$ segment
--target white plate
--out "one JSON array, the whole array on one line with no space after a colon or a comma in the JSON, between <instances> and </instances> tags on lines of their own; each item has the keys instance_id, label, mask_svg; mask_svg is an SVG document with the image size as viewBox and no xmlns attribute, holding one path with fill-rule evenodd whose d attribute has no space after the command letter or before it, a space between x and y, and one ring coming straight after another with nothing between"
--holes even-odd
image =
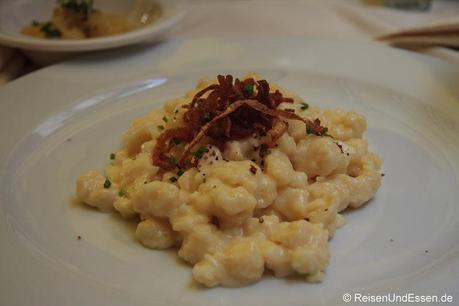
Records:
<instances>
[{"instance_id":1,"label":"white plate","mask_svg":"<svg viewBox=\"0 0 459 306\"><path fill-rule=\"evenodd\" d=\"M237 40L202 39L193 41L171 41L156 48L124 50L82 59L48 68L13 82L0 90L1 171L0 176L0 305L22 305L339 305L344 293L405 293L451 295L459 302L459 187L459 69L445 62L372 44L353 44L341 42L255 39ZM310 104L356 110L367 117L369 125L367 136L373 149L381 154L386 175L374 201L360 209L344 214L348 222L331 241L331 261L322 284L308 284L299 279L278 279L268 276L255 285L239 289L218 288L209 290L198 289L191 281L191 268L179 260L173 251L155 251L144 248L133 239L134 226L116 216L70 204L76 176L84 170L102 167L119 144L120 138L131 120L171 98L180 96L201 77L211 77L218 73L242 74L254 70L304 97Z\"/></svg>"},{"instance_id":2,"label":"white plate","mask_svg":"<svg viewBox=\"0 0 459 306\"><path fill-rule=\"evenodd\" d=\"M133 31L118 35L92 39L70 40L63 40L43 39L31 37L21 34L21 29L26 25L30 24L34 20L42 21L49 20L52 14L53 7L56 5L56 0L4 0L0 2L0 44L27 50L36 50L50 52L73 52L106 49L116 47L124 46L149 40L150 41L160 39L162 34L173 26L182 19L186 11L186 0L153 0L160 5L162 12L161 16L153 23ZM100 9L104 12L119 15L128 15L135 7L135 3L140 0L95 0L95 7ZM142 0L143 1L154 1L152 0Z\"/></svg>"}]
</instances>

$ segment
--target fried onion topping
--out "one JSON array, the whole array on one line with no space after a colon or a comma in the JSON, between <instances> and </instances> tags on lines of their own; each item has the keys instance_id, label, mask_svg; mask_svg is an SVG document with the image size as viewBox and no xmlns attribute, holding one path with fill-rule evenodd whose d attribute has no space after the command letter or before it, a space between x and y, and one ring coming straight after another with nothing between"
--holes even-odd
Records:
<instances>
[{"instance_id":1,"label":"fried onion topping","mask_svg":"<svg viewBox=\"0 0 459 306\"><path fill-rule=\"evenodd\" d=\"M288 129L288 124L285 120L299 120L306 123L306 133L321 136L328 136L326 127L322 127L319 119L312 120L306 119L296 114L292 109L282 110L277 107L282 103L294 103L293 99L284 97L279 90L271 92L269 83L265 80L256 80L249 78L243 80L235 79L230 75L219 75L217 79L219 83L210 85L196 93L191 102L183 106L186 110L182 117L186 126L165 130L158 138L152 156L153 164L164 170L181 169L186 169L193 166L198 162L193 154L193 149L204 141L208 144L216 145L222 147L227 141L243 139L255 135L268 136L265 146L273 147L275 143ZM170 153L173 146L184 144L183 152L179 158Z\"/></svg>"}]
</instances>

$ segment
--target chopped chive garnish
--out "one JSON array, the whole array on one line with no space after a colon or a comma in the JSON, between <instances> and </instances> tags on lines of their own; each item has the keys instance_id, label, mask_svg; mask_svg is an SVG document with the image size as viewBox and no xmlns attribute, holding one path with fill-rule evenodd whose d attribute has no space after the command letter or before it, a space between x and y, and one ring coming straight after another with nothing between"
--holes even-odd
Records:
<instances>
[{"instance_id":1,"label":"chopped chive garnish","mask_svg":"<svg viewBox=\"0 0 459 306\"><path fill-rule=\"evenodd\" d=\"M166 124L168 122L168 118L164 116L163 115L162 119Z\"/></svg>"},{"instance_id":2,"label":"chopped chive garnish","mask_svg":"<svg viewBox=\"0 0 459 306\"><path fill-rule=\"evenodd\" d=\"M303 101L301 108L301 110L307 110L309 107L308 103L304 102Z\"/></svg>"},{"instance_id":3,"label":"chopped chive garnish","mask_svg":"<svg viewBox=\"0 0 459 306\"><path fill-rule=\"evenodd\" d=\"M105 189L106 189L110 188L111 184L112 184L110 180L107 178L104 183L104 185L103 185Z\"/></svg>"},{"instance_id":4,"label":"chopped chive garnish","mask_svg":"<svg viewBox=\"0 0 459 306\"><path fill-rule=\"evenodd\" d=\"M174 176L173 176L168 179L172 182L176 182L177 180L178 179Z\"/></svg>"},{"instance_id":5,"label":"chopped chive garnish","mask_svg":"<svg viewBox=\"0 0 459 306\"><path fill-rule=\"evenodd\" d=\"M157 126L158 130L162 131L166 128L162 125L159 125Z\"/></svg>"},{"instance_id":6,"label":"chopped chive garnish","mask_svg":"<svg viewBox=\"0 0 459 306\"><path fill-rule=\"evenodd\" d=\"M179 177L183 175L184 173L185 172L181 169L180 168L177 172L177 174Z\"/></svg>"},{"instance_id":7,"label":"chopped chive garnish","mask_svg":"<svg viewBox=\"0 0 459 306\"><path fill-rule=\"evenodd\" d=\"M247 84L244 86L244 90L243 88L244 92L245 92L249 95L252 95L253 93L253 84Z\"/></svg>"},{"instance_id":8,"label":"chopped chive garnish","mask_svg":"<svg viewBox=\"0 0 459 306\"><path fill-rule=\"evenodd\" d=\"M41 30L45 35L48 38L60 38L62 35L61 31L54 26L53 23L49 22L46 22L46 23L42 25Z\"/></svg>"},{"instance_id":9,"label":"chopped chive garnish","mask_svg":"<svg viewBox=\"0 0 459 306\"><path fill-rule=\"evenodd\" d=\"M203 146L201 146L197 151L193 152L193 154L196 158L201 159L205 153L209 152L209 149L207 147Z\"/></svg>"},{"instance_id":10,"label":"chopped chive garnish","mask_svg":"<svg viewBox=\"0 0 459 306\"><path fill-rule=\"evenodd\" d=\"M174 165L177 165L178 163L178 161L176 157L175 156L171 156L170 159L170 163Z\"/></svg>"},{"instance_id":11,"label":"chopped chive garnish","mask_svg":"<svg viewBox=\"0 0 459 306\"><path fill-rule=\"evenodd\" d=\"M262 144L259 148L259 156L263 158L270 154L271 154L271 152L266 144Z\"/></svg>"},{"instance_id":12,"label":"chopped chive garnish","mask_svg":"<svg viewBox=\"0 0 459 306\"><path fill-rule=\"evenodd\" d=\"M118 194L120 197L124 197L125 195L125 193L123 189L120 189L118 193Z\"/></svg>"},{"instance_id":13,"label":"chopped chive garnish","mask_svg":"<svg viewBox=\"0 0 459 306\"><path fill-rule=\"evenodd\" d=\"M271 152L269 149L265 149L267 150L264 150L260 152L262 157L264 157L272 153Z\"/></svg>"},{"instance_id":14,"label":"chopped chive garnish","mask_svg":"<svg viewBox=\"0 0 459 306\"><path fill-rule=\"evenodd\" d=\"M211 119L211 113L209 112L205 112L202 117L203 121L205 122L209 122Z\"/></svg>"},{"instance_id":15,"label":"chopped chive garnish","mask_svg":"<svg viewBox=\"0 0 459 306\"><path fill-rule=\"evenodd\" d=\"M110 159L113 160L116 158L116 154L115 153L111 153L110 155Z\"/></svg>"},{"instance_id":16,"label":"chopped chive garnish","mask_svg":"<svg viewBox=\"0 0 459 306\"><path fill-rule=\"evenodd\" d=\"M172 140L175 145L177 145L181 143L180 139L174 137Z\"/></svg>"},{"instance_id":17,"label":"chopped chive garnish","mask_svg":"<svg viewBox=\"0 0 459 306\"><path fill-rule=\"evenodd\" d=\"M94 10L93 9L93 0L58 0L58 3L64 8L70 11L75 13L79 13L83 14L84 19L87 20L89 19L90 15Z\"/></svg>"}]
</instances>

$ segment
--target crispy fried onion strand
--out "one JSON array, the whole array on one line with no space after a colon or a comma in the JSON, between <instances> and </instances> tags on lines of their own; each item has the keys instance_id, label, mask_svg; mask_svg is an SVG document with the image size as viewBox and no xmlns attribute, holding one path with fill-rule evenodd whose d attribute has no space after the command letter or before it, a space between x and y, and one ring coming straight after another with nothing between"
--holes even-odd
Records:
<instances>
[{"instance_id":1,"label":"crispy fried onion strand","mask_svg":"<svg viewBox=\"0 0 459 306\"><path fill-rule=\"evenodd\" d=\"M191 142L187 144L184 151L179 163L180 167L186 167L187 159L190 154L192 149L196 144L200 142L202 138L206 135L210 128L218 122L218 121L228 117L229 115L245 105L253 109L270 116L277 118L282 118L289 119L300 120L304 122L308 125L309 120L303 118L291 112L275 109L271 109L256 100L249 99L237 101L232 104L222 113L213 118L211 121L204 125L198 133ZM273 136L277 139L281 137L286 130L288 126L286 122L280 120L277 127L275 123L272 131L272 138Z\"/></svg>"},{"instance_id":2,"label":"crispy fried onion strand","mask_svg":"<svg viewBox=\"0 0 459 306\"><path fill-rule=\"evenodd\" d=\"M164 170L171 170L177 167L183 169L196 165L197 161L192 155L192 149L206 137L209 143L222 148L228 140L243 139L255 134L266 136L264 146L273 147L275 143L288 129L288 124L284 119L299 120L306 123L306 133L321 136L327 135L327 128L321 126L319 119L311 120L305 119L294 113L293 109L280 110L276 108L282 103L293 103L293 99L284 97L278 89L271 93L269 83L265 80L255 80L251 78L243 80L235 79L230 75L219 75L217 79L218 83L209 85L196 93L190 103L183 106L186 110L183 116L185 126L164 131L158 138L152 154L153 164ZM186 144L179 161L170 152L173 146L181 143Z\"/></svg>"},{"instance_id":3,"label":"crispy fried onion strand","mask_svg":"<svg viewBox=\"0 0 459 306\"><path fill-rule=\"evenodd\" d=\"M176 165L173 159L173 156L168 153L170 149L173 145L174 141L179 142L187 143L193 139L193 135L191 130L184 127L165 130L157 139L157 141L153 151L152 158L154 165L155 165L165 170L170 170L175 169Z\"/></svg>"}]
</instances>

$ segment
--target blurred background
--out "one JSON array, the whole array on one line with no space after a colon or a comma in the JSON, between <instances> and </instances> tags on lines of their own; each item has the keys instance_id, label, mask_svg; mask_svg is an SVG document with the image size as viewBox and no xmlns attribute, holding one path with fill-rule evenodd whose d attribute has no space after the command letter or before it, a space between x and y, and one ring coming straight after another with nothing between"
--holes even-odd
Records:
<instances>
[{"instance_id":1,"label":"blurred background","mask_svg":"<svg viewBox=\"0 0 459 306\"><path fill-rule=\"evenodd\" d=\"M419 52L459 64L459 1L455 0L189 0L185 18L166 35L162 40L202 37L255 37L259 36L270 37L288 36L300 39L330 39L363 42L376 42L390 46ZM21 50L0 45L0 86L43 66L43 62L37 62ZM154 47L152 43L144 42L137 47L142 48Z\"/></svg>"}]
</instances>

